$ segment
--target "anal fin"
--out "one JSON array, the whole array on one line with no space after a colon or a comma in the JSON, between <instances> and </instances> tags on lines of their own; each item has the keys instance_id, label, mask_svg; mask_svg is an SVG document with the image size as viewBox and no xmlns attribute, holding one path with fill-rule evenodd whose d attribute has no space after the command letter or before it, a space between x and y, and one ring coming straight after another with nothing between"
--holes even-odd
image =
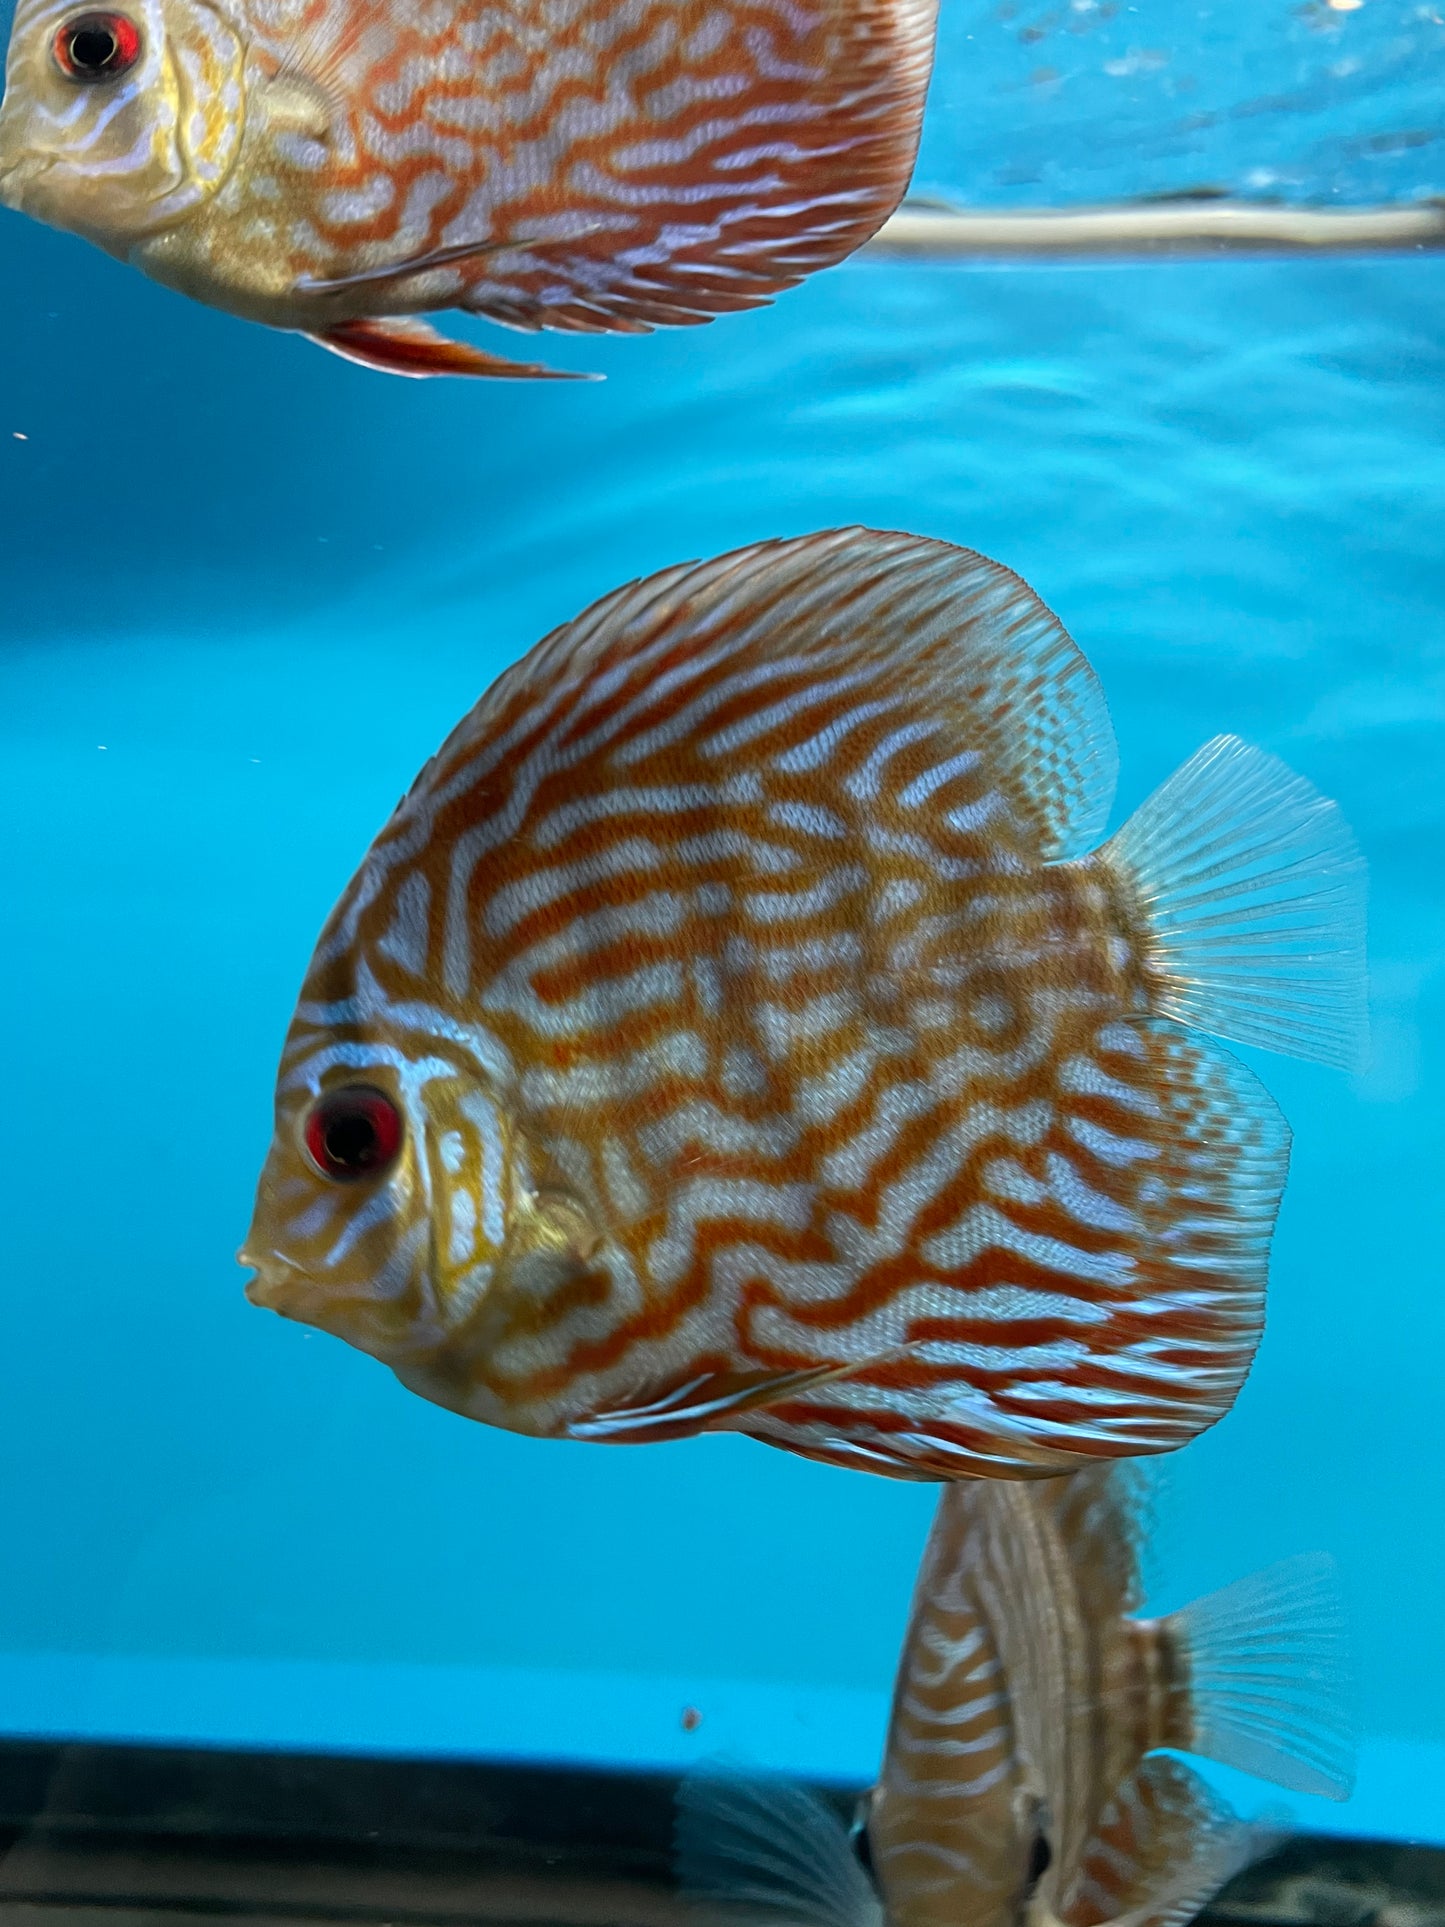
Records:
<instances>
[{"instance_id":1,"label":"anal fin","mask_svg":"<svg viewBox=\"0 0 1445 1927\"><path fill-rule=\"evenodd\" d=\"M1078 1872L1058 1907L1058 1919L1073 1927L1184 1927L1231 1877L1273 1844L1273 1837L1233 1816L1192 1769L1178 1761L1156 1753L1145 1760L1112 1797L1083 1855Z\"/></svg>"},{"instance_id":2,"label":"anal fin","mask_svg":"<svg viewBox=\"0 0 1445 1927\"><path fill-rule=\"evenodd\" d=\"M309 340L348 361L379 371L412 378L452 375L490 378L569 380L592 380L600 377L533 363L515 362L443 335L426 322L413 317L364 318L340 323L324 331L306 334Z\"/></svg>"}]
</instances>

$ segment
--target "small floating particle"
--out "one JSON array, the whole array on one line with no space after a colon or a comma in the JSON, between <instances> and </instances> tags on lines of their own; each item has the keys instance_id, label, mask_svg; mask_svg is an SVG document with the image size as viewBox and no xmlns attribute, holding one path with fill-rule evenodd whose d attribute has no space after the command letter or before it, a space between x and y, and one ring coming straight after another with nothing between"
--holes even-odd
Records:
<instances>
[{"instance_id":1,"label":"small floating particle","mask_svg":"<svg viewBox=\"0 0 1445 1927\"><path fill-rule=\"evenodd\" d=\"M692 1706L688 1706L683 1709L681 1716L681 1727L686 1732L693 1732L700 1726L702 1719L701 1711Z\"/></svg>"},{"instance_id":2,"label":"small floating particle","mask_svg":"<svg viewBox=\"0 0 1445 1927\"><path fill-rule=\"evenodd\" d=\"M106 750L108 746L103 744L98 744L97 748L102 751Z\"/></svg>"},{"instance_id":3,"label":"small floating particle","mask_svg":"<svg viewBox=\"0 0 1445 1927\"><path fill-rule=\"evenodd\" d=\"M1363 6L1365 0L1326 0L1326 4L1331 11L1346 12L1358 10Z\"/></svg>"},{"instance_id":4,"label":"small floating particle","mask_svg":"<svg viewBox=\"0 0 1445 1927\"><path fill-rule=\"evenodd\" d=\"M28 434L18 431L12 431L12 438L18 441L26 442L29 439Z\"/></svg>"}]
</instances>

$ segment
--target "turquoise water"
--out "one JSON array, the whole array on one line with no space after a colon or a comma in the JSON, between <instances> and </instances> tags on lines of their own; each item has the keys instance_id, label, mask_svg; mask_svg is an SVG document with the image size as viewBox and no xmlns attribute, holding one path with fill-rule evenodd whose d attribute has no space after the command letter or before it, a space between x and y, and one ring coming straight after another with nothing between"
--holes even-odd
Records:
<instances>
[{"instance_id":1,"label":"turquoise water","mask_svg":"<svg viewBox=\"0 0 1445 1927\"><path fill-rule=\"evenodd\" d=\"M869 1775L932 1495L724 1438L627 1452L487 1432L414 1399L366 1357L247 1306L233 1259L268 1136L274 1060L319 923L404 785L489 679L547 629L626 577L758 537L858 520L964 541L1018 568L1058 612L1101 672L1121 740L1121 815L1205 737L1232 729L1279 752L1343 804L1371 860L1375 1061L1359 1078L1258 1058L1297 1132L1262 1355L1234 1414L1168 1467L1158 1593L1166 1606L1287 1552L1325 1546L1338 1556L1358 1635L1365 1742L1361 1792L1347 1809L1295 1808L1312 1823L1445 1839L1439 1451L1445 805L1443 260L991 271L853 262L757 315L647 341L548 343L553 361L606 372L602 387L395 383L181 302L66 239L4 223L6 380L0 414L5 630L0 649L1 955L8 1082L0 1415L0 1729L669 1763L715 1755L814 1773Z\"/></svg>"}]
</instances>

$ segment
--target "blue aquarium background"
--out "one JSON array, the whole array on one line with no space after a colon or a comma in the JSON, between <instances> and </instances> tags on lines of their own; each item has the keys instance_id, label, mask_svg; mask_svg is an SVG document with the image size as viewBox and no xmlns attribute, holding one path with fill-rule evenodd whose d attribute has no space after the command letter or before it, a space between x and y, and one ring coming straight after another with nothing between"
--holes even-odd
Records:
<instances>
[{"instance_id":1,"label":"blue aquarium background","mask_svg":"<svg viewBox=\"0 0 1445 1927\"><path fill-rule=\"evenodd\" d=\"M400 383L188 304L80 245L9 216L2 227L4 375L0 391L0 888L4 1210L0 1261L0 1731L671 1765L712 1757L838 1778L871 1776L932 1491L814 1466L735 1437L632 1450L529 1441L486 1430L420 1402L368 1358L246 1305L235 1259L269 1132L273 1066L310 948L329 907L418 766L497 672L552 626L628 577L756 538L857 521L949 538L1007 561L1055 608L1103 676L1122 746L1121 816L1208 735L1232 729L1278 752L1344 805L1371 862L1373 1062L1359 1077L1258 1058L1297 1133L1261 1357L1233 1415L1163 1469L1156 1598L1167 1607L1281 1555L1323 1546L1337 1555L1356 1633L1364 1752L1353 1803L1292 1802L1305 1824L1445 1841L1442 1490L1445 951L1445 257L991 268L855 260L755 315L641 341L551 340L550 359L607 374L605 385ZM1040 204L1213 184L1340 203L1438 193L1445 26L1430 7L1187 9L1171 5L985 9L949 2L919 189L964 200Z\"/></svg>"}]
</instances>

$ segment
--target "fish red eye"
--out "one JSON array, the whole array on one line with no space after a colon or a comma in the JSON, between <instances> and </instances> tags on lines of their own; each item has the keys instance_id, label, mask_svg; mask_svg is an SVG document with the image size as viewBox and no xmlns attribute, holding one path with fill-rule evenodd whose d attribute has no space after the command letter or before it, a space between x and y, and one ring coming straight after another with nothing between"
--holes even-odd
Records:
<instances>
[{"instance_id":1,"label":"fish red eye","mask_svg":"<svg viewBox=\"0 0 1445 1927\"><path fill-rule=\"evenodd\" d=\"M377 1175L393 1161L401 1145L402 1123L398 1109L384 1093L368 1087L349 1087L324 1094L312 1108L306 1120L304 1135L306 1149L317 1170L328 1178L344 1182Z\"/></svg>"},{"instance_id":2,"label":"fish red eye","mask_svg":"<svg viewBox=\"0 0 1445 1927\"><path fill-rule=\"evenodd\" d=\"M141 48L141 32L133 20L120 12L96 11L77 16L64 24L57 32L54 44L55 59L62 72L70 79L85 82L112 78L124 73L136 64Z\"/></svg>"}]
</instances>

